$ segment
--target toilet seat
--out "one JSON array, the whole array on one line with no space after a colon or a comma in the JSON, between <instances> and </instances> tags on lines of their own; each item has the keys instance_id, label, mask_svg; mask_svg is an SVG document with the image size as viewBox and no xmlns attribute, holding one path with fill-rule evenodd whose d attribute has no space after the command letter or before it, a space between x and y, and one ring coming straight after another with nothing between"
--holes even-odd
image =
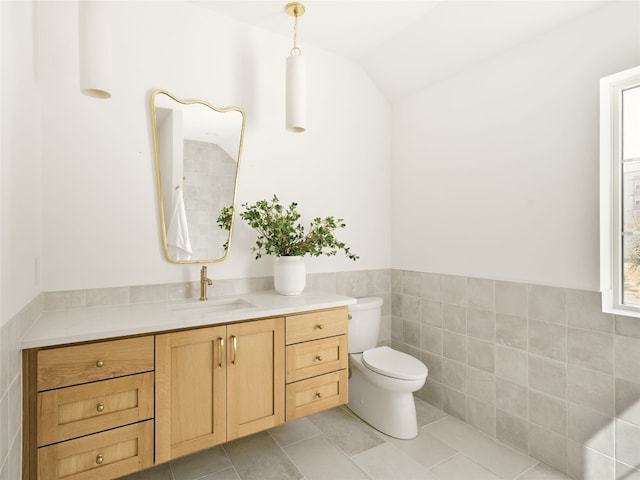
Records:
<instances>
[{"instance_id":1,"label":"toilet seat","mask_svg":"<svg viewBox=\"0 0 640 480\"><path fill-rule=\"evenodd\" d=\"M417 380L426 378L428 373L427 367L419 360L407 354L397 351L385 346L367 350L362 353L362 362L366 367L375 372L386 376L403 380Z\"/></svg>"}]
</instances>

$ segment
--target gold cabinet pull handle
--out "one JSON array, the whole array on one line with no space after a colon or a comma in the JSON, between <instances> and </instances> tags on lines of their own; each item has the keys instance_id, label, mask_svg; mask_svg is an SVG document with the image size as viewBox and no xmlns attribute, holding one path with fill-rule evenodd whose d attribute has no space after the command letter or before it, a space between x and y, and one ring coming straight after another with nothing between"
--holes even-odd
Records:
<instances>
[{"instance_id":1,"label":"gold cabinet pull handle","mask_svg":"<svg viewBox=\"0 0 640 480\"><path fill-rule=\"evenodd\" d=\"M98 456L96 458L95 463L99 465L103 463L104 459L102 454L98 454Z\"/></svg>"},{"instance_id":2,"label":"gold cabinet pull handle","mask_svg":"<svg viewBox=\"0 0 640 480\"><path fill-rule=\"evenodd\" d=\"M323 358L321 355L317 355L315 358L316 360L320 362L321 360L322 362Z\"/></svg>"},{"instance_id":3,"label":"gold cabinet pull handle","mask_svg":"<svg viewBox=\"0 0 640 480\"><path fill-rule=\"evenodd\" d=\"M222 368L222 364L224 345L224 340L222 337L218 337L218 349L219 347L218 354L218 366Z\"/></svg>"},{"instance_id":4,"label":"gold cabinet pull handle","mask_svg":"<svg viewBox=\"0 0 640 480\"><path fill-rule=\"evenodd\" d=\"M234 364L236 363L237 347L237 337L234 335L231 336L232 346L232 352L231 363Z\"/></svg>"},{"instance_id":5,"label":"gold cabinet pull handle","mask_svg":"<svg viewBox=\"0 0 640 480\"><path fill-rule=\"evenodd\" d=\"M323 324L317 324L316 327L316 329L321 330L323 330L324 327Z\"/></svg>"},{"instance_id":6,"label":"gold cabinet pull handle","mask_svg":"<svg viewBox=\"0 0 640 480\"><path fill-rule=\"evenodd\" d=\"M320 392L316 392L315 397L319 399L323 398L322 397L322 393Z\"/></svg>"},{"instance_id":7,"label":"gold cabinet pull handle","mask_svg":"<svg viewBox=\"0 0 640 480\"><path fill-rule=\"evenodd\" d=\"M105 403L102 402L98 403L98 404L96 408L97 411L100 412L104 411L104 404Z\"/></svg>"},{"instance_id":8,"label":"gold cabinet pull handle","mask_svg":"<svg viewBox=\"0 0 640 480\"><path fill-rule=\"evenodd\" d=\"M353 314L348 314L348 320L351 320L353 318L352 315Z\"/></svg>"},{"instance_id":9,"label":"gold cabinet pull handle","mask_svg":"<svg viewBox=\"0 0 640 480\"><path fill-rule=\"evenodd\" d=\"M99 359L96 363L96 366L100 368L104 366L104 361L100 360Z\"/></svg>"}]
</instances>

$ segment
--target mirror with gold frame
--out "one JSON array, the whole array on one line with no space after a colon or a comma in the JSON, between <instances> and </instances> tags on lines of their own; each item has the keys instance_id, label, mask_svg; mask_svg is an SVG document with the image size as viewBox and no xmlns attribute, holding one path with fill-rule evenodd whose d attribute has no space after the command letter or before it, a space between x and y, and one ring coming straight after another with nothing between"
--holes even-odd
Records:
<instances>
[{"instance_id":1,"label":"mirror with gold frame","mask_svg":"<svg viewBox=\"0 0 640 480\"><path fill-rule=\"evenodd\" d=\"M209 263L224 261L229 253L233 228L233 215L229 228L220 226L216 220L225 208L235 208L236 193L245 124L245 114L239 107L217 108L202 100L182 100L163 90L156 90L151 96L151 114L156 166L161 231L165 257L172 263Z\"/></svg>"}]
</instances>

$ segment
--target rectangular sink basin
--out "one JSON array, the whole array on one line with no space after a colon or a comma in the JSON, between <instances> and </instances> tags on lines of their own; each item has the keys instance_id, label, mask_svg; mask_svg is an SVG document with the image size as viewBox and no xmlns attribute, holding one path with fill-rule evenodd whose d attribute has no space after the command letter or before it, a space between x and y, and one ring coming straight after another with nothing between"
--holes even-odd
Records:
<instances>
[{"instance_id":1,"label":"rectangular sink basin","mask_svg":"<svg viewBox=\"0 0 640 480\"><path fill-rule=\"evenodd\" d=\"M225 312L255 307L254 305L241 298L225 298L225 299L201 301L196 299L177 304L170 305L170 309L177 312L204 314L210 313Z\"/></svg>"}]
</instances>

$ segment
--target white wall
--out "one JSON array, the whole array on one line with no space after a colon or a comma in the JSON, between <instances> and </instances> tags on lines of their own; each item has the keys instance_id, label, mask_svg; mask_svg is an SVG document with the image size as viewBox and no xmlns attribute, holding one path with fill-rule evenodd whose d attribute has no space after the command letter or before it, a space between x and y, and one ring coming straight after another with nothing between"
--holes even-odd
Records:
<instances>
[{"instance_id":1,"label":"white wall","mask_svg":"<svg viewBox=\"0 0 640 480\"><path fill-rule=\"evenodd\" d=\"M596 290L598 286L598 110L599 78L640 63L640 4L636 2L616 2L553 30L449 80L426 89L393 105L392 264L393 268Z\"/></svg>"},{"instance_id":2,"label":"white wall","mask_svg":"<svg viewBox=\"0 0 640 480\"><path fill-rule=\"evenodd\" d=\"M1 76L0 111L1 119L0 160L0 202L1 210L0 247L1 325L5 323L40 292L36 263L42 254L41 204L42 200L41 164L40 93L40 74L38 66L38 50L36 29L37 7L31 2L1 2Z\"/></svg>"},{"instance_id":3,"label":"white wall","mask_svg":"<svg viewBox=\"0 0 640 480\"><path fill-rule=\"evenodd\" d=\"M78 88L77 42L77 3L73 2L39 2L39 32L43 104L43 291L51 291L196 280L199 266L177 266L164 261L160 238L148 96L159 87L180 98L201 98L217 106L241 106L247 113L247 122L239 186L239 203L254 201L277 193L284 202L298 201L304 217L333 215L345 218L348 228L338 234L362 259L354 263L341 256L308 260L309 273L390 267L390 107L360 67L338 56L302 45L307 64L308 131L298 136L284 130L285 59L290 49L289 31L277 36L236 22L189 2L110 2L112 16L114 91L112 100L97 100L80 95ZM244 225L237 226L229 261L209 267L212 278L235 278L272 274L271 259L255 261L249 250L255 235Z\"/></svg>"}]
</instances>

